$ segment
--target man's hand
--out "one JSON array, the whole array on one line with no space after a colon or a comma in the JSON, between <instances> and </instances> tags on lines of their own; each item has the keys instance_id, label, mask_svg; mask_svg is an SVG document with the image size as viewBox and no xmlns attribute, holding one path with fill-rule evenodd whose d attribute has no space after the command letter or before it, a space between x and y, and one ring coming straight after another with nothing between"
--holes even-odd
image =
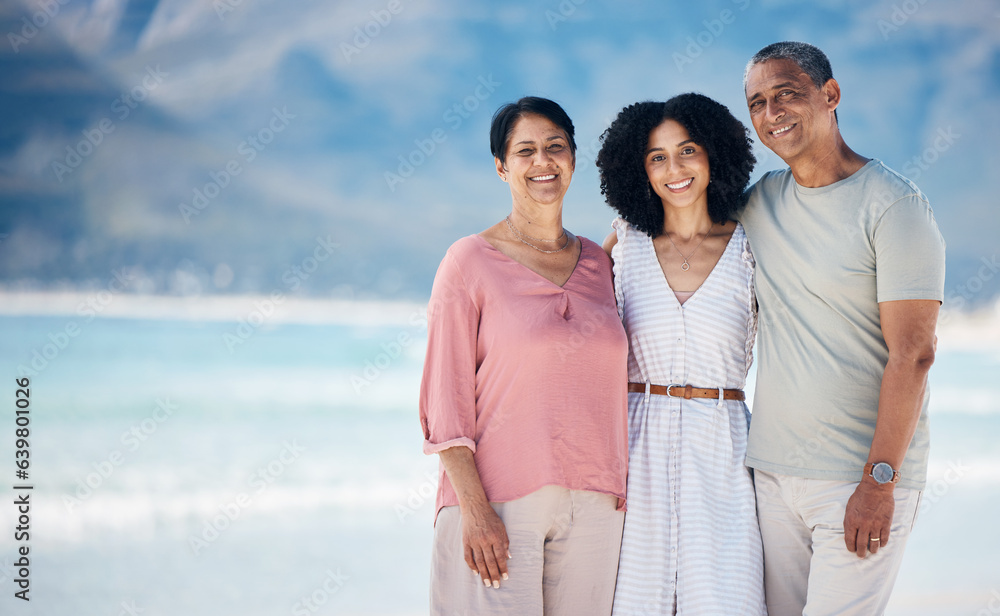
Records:
<instances>
[{"instance_id":1,"label":"man's hand","mask_svg":"<svg viewBox=\"0 0 1000 616\"><path fill-rule=\"evenodd\" d=\"M864 558L869 550L873 555L888 543L895 504L893 492L894 484L878 485L871 479L866 477L861 482L847 503L844 522L845 541L848 551L857 553L860 558Z\"/></svg>"},{"instance_id":2,"label":"man's hand","mask_svg":"<svg viewBox=\"0 0 1000 616\"><path fill-rule=\"evenodd\" d=\"M889 354L881 385L875 430L868 459L886 462L895 469L900 468L910 444L920 416L929 368L933 362L936 343L935 330L940 303L935 300L900 300L879 303L881 327ZM895 505L892 484L879 485L869 476L865 476L848 502L844 518L845 541L848 550L863 558L869 550L873 554L887 544Z\"/></svg>"}]
</instances>

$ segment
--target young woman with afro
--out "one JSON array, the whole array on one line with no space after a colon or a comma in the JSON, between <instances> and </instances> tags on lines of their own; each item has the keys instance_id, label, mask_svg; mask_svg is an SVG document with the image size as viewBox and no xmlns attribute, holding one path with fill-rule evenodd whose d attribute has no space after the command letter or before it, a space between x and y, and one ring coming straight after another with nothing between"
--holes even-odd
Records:
<instances>
[{"instance_id":1,"label":"young woman with afro","mask_svg":"<svg viewBox=\"0 0 1000 616\"><path fill-rule=\"evenodd\" d=\"M619 215L603 246L613 260L614 284L619 313L629 337L629 465L626 513L613 613L765 615L763 592L763 559L751 473L744 464L749 417L743 392L756 332L756 301L753 288L754 260L741 225L734 220L755 162L747 129L721 104L701 94L682 94L665 102L642 102L625 107L607 130L597 159L603 195Z\"/></svg>"}]
</instances>

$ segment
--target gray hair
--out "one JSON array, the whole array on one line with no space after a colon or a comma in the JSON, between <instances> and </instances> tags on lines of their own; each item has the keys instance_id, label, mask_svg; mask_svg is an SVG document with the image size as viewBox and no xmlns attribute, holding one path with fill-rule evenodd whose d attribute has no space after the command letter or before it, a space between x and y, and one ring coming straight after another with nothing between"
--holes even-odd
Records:
<instances>
[{"instance_id":1,"label":"gray hair","mask_svg":"<svg viewBox=\"0 0 1000 616\"><path fill-rule=\"evenodd\" d=\"M786 41L771 44L763 48L752 57L746 66L743 78L744 89L746 89L750 70L756 65L769 60L778 59L786 59L795 62L811 79L817 88L821 88L828 80L833 78L832 68L827 57L820 49L807 43Z\"/></svg>"}]
</instances>

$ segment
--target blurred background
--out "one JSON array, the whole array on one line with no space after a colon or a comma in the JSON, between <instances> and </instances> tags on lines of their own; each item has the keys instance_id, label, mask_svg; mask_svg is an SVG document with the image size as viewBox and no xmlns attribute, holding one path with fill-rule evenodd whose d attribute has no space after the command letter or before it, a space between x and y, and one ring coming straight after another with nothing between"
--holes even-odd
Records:
<instances>
[{"instance_id":1,"label":"blurred background","mask_svg":"<svg viewBox=\"0 0 1000 616\"><path fill-rule=\"evenodd\" d=\"M425 613L437 460L423 456L416 404L425 338L424 310L437 264L452 241L492 225L509 211L509 191L496 177L487 143L493 110L528 93L560 102L576 123L579 162L563 211L566 228L599 241L609 230L613 212L602 202L594 161L604 129L624 105L696 90L723 102L749 127L741 81L744 64L757 49L779 40L809 41L827 52L843 92L839 124L849 146L907 175L927 194L948 245L946 297L932 382L933 449L928 487L889 614L1000 614L1000 534L994 513L1000 504L1000 383L1000 210L997 206L1000 127L1000 7L990 0L619 2L584 0L525 2L254 0L3 0L0 10L0 400L7 410L0 425L0 612L7 614L312 614L405 615ZM15 540L14 378L30 378L32 499L30 541ZM30 545L30 603L14 598L20 576L17 548ZM784 165L758 145L755 175Z\"/></svg>"}]
</instances>

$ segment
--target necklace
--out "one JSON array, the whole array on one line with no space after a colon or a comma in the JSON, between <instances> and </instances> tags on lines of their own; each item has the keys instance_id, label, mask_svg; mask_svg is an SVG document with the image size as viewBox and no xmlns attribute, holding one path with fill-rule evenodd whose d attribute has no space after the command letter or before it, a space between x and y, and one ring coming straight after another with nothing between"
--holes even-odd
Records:
<instances>
[{"instance_id":1,"label":"necklace","mask_svg":"<svg viewBox=\"0 0 1000 616\"><path fill-rule=\"evenodd\" d=\"M682 256L683 262L681 266L682 271L687 271L691 268L688 259L697 251L708 236L711 230L706 232L702 240L689 255L685 256L677 247L668 233L667 234L668 239L677 252Z\"/></svg>"},{"instance_id":2,"label":"necklace","mask_svg":"<svg viewBox=\"0 0 1000 616\"><path fill-rule=\"evenodd\" d=\"M513 224L509 215L504 219L509 229L518 240L540 252L547 254L551 254L559 252L566 249L571 243L567 240L563 247L553 250L545 250L525 240L529 239L542 242L557 242L566 236L565 228L559 237L553 240L547 239L534 238L519 231Z\"/></svg>"},{"instance_id":3,"label":"necklace","mask_svg":"<svg viewBox=\"0 0 1000 616\"><path fill-rule=\"evenodd\" d=\"M526 239L543 242L557 242L567 235L564 229L561 235L555 239L549 239L535 238L521 232L514 227L514 230L517 235ZM508 215L505 220L510 227L512 223L509 215Z\"/></svg>"}]
</instances>

